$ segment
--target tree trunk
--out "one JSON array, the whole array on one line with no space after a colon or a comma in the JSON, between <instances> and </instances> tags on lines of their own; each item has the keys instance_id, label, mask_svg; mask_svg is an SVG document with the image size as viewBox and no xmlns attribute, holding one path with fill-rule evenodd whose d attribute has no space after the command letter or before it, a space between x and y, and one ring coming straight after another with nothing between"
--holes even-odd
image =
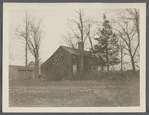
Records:
<instances>
[{"instance_id":1,"label":"tree trunk","mask_svg":"<svg viewBox=\"0 0 149 115\"><path fill-rule=\"evenodd\" d=\"M133 72L134 74L136 70L135 69L135 63L133 57L134 56L131 56L131 60Z\"/></svg>"},{"instance_id":2,"label":"tree trunk","mask_svg":"<svg viewBox=\"0 0 149 115\"><path fill-rule=\"evenodd\" d=\"M109 63L108 50L108 46L106 42L106 61L107 71L109 74Z\"/></svg>"},{"instance_id":3,"label":"tree trunk","mask_svg":"<svg viewBox=\"0 0 149 115\"><path fill-rule=\"evenodd\" d=\"M109 74L109 69L108 58L107 61L107 71Z\"/></svg>"},{"instance_id":4,"label":"tree trunk","mask_svg":"<svg viewBox=\"0 0 149 115\"><path fill-rule=\"evenodd\" d=\"M109 74L109 64L108 55L106 53L106 59L107 65L106 63L107 67L107 71Z\"/></svg>"},{"instance_id":5,"label":"tree trunk","mask_svg":"<svg viewBox=\"0 0 149 115\"><path fill-rule=\"evenodd\" d=\"M38 56L39 55L35 56L35 78L39 78L39 63Z\"/></svg>"},{"instance_id":6,"label":"tree trunk","mask_svg":"<svg viewBox=\"0 0 149 115\"><path fill-rule=\"evenodd\" d=\"M91 50L93 50L93 46L90 36L89 37L89 43L90 41Z\"/></svg>"},{"instance_id":7,"label":"tree trunk","mask_svg":"<svg viewBox=\"0 0 149 115\"><path fill-rule=\"evenodd\" d=\"M123 72L123 50L121 42L120 41L121 51L121 72Z\"/></svg>"},{"instance_id":8,"label":"tree trunk","mask_svg":"<svg viewBox=\"0 0 149 115\"><path fill-rule=\"evenodd\" d=\"M80 77L82 78L84 74L84 55L82 51L81 60L81 75L79 78L80 81Z\"/></svg>"},{"instance_id":9,"label":"tree trunk","mask_svg":"<svg viewBox=\"0 0 149 115\"><path fill-rule=\"evenodd\" d=\"M25 60L26 72L26 79L28 79L28 75L27 72L28 74L27 65L27 39L26 37L26 42L25 55Z\"/></svg>"},{"instance_id":10,"label":"tree trunk","mask_svg":"<svg viewBox=\"0 0 149 115\"><path fill-rule=\"evenodd\" d=\"M129 46L129 51L131 60L133 73L135 73L135 67L134 56L132 55L131 48Z\"/></svg>"},{"instance_id":11,"label":"tree trunk","mask_svg":"<svg viewBox=\"0 0 149 115\"><path fill-rule=\"evenodd\" d=\"M28 76L27 72L28 74L27 66L27 45L28 33L27 20L27 12L26 14L26 36L25 40L26 40L25 53L25 59L26 57L25 61L26 71L26 79L29 79Z\"/></svg>"}]
</instances>

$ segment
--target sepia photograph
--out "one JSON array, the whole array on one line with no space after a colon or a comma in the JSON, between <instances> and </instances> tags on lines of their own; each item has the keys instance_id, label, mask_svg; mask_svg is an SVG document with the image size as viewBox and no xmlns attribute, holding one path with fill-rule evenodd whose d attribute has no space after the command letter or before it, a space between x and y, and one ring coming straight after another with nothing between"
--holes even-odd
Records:
<instances>
[{"instance_id":1,"label":"sepia photograph","mask_svg":"<svg viewBox=\"0 0 149 115\"><path fill-rule=\"evenodd\" d=\"M3 112L145 112L146 104L146 40L146 3L63 3L4 3L3 6L3 93Z\"/></svg>"}]
</instances>

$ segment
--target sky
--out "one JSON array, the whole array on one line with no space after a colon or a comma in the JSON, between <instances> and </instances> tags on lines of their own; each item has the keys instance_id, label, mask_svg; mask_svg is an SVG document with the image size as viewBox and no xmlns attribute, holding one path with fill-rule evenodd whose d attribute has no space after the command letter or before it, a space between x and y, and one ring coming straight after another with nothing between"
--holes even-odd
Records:
<instances>
[{"instance_id":1,"label":"sky","mask_svg":"<svg viewBox=\"0 0 149 115\"><path fill-rule=\"evenodd\" d=\"M69 19L76 19L77 17L76 10L79 10L74 8L67 9L69 8L64 9L62 8L58 8L50 9L52 8L46 9L39 8L37 9L13 9L9 10L9 64L12 65L25 65L25 45L21 39L17 36L16 35L15 28L17 28L19 26L23 27L24 22L26 14L26 10L29 14L31 14L33 18L38 19L42 19L42 26L44 33L43 31L43 36L41 44L40 55L41 60L39 61L43 62L47 60L61 45L66 46L68 46L63 37L69 30L68 25ZM84 9L84 15L87 17L89 17L96 21L101 22L102 25L103 19L103 14L106 13L107 19L112 20L116 19L117 17L116 12L113 11L118 9L115 9L105 9L97 9L99 8L87 9L88 8ZM30 61L34 61L34 57L30 54L28 56L28 64ZM96 42L94 41L93 41L94 43ZM86 50L88 50L87 47Z\"/></svg>"},{"instance_id":2,"label":"sky","mask_svg":"<svg viewBox=\"0 0 149 115\"><path fill-rule=\"evenodd\" d=\"M9 10L9 58L10 56L9 64L12 65L24 65L25 63L25 57L24 59L25 51L25 45L21 39L17 36L16 35L15 29L19 26L23 26L26 14L26 11L30 14L35 18L38 19L42 19L42 27L44 31L43 34L43 38L41 44L40 57L42 62L46 61L58 48L61 45L68 46L63 37L69 30L68 25L69 19L73 19L77 18L76 15L77 17L75 10L78 10L76 9L36 9L32 10L26 9L13 9ZM94 9L89 9L91 10L85 9L84 12L86 16L92 17L97 20L100 21L102 21L103 12L104 13L108 10L102 9L104 10ZM34 60L33 56L29 54L29 57L28 62L32 61Z\"/></svg>"}]
</instances>

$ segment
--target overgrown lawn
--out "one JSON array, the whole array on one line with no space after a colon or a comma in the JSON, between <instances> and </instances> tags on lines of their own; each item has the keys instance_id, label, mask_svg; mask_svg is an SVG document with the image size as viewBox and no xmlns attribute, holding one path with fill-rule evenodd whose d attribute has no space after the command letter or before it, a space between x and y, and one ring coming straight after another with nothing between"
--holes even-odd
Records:
<instances>
[{"instance_id":1,"label":"overgrown lawn","mask_svg":"<svg viewBox=\"0 0 149 115\"><path fill-rule=\"evenodd\" d=\"M139 86L140 86L139 82L139 78L138 74L134 75L130 74L120 75L122 74L113 74L109 75L105 75L101 77L97 80L77 81L45 81L37 79L33 80L24 80L12 81L14 80L9 81L9 103L10 107L102 107L106 106L110 107L119 106L139 106L140 99L139 92ZM110 77L113 76L112 78Z\"/></svg>"}]
</instances>

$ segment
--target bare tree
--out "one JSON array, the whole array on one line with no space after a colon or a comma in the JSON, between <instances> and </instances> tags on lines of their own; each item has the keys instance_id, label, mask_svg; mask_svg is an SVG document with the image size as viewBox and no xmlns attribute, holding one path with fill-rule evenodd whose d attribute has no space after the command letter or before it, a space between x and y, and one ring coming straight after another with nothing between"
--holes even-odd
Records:
<instances>
[{"instance_id":1,"label":"bare tree","mask_svg":"<svg viewBox=\"0 0 149 115\"><path fill-rule=\"evenodd\" d=\"M39 52L42 35L41 22L41 20L39 21L36 20L30 17L32 16L27 14L29 13L26 13L25 24L23 27L23 28L18 27L16 30L16 34L23 40L25 41L25 53L26 51L25 55L26 65L25 63L26 67L26 77L27 75L27 60L28 56L27 58L28 51L28 49L33 56L34 56L35 60L35 77L38 78L39 76ZM24 28L25 26L25 30Z\"/></svg>"},{"instance_id":2,"label":"bare tree","mask_svg":"<svg viewBox=\"0 0 149 115\"><path fill-rule=\"evenodd\" d=\"M65 34L63 37L65 41L69 46L70 47L74 49L76 49L77 43L73 36L72 37L71 33L68 32L66 36Z\"/></svg>"},{"instance_id":3,"label":"bare tree","mask_svg":"<svg viewBox=\"0 0 149 115\"><path fill-rule=\"evenodd\" d=\"M97 27L95 27L93 26L97 23L92 20L88 19L87 23L86 34L90 44L90 50L93 51L93 45L92 41L95 36L97 33Z\"/></svg>"},{"instance_id":4,"label":"bare tree","mask_svg":"<svg viewBox=\"0 0 149 115\"><path fill-rule=\"evenodd\" d=\"M128 15L126 16L121 15L120 20L121 18L121 22L117 23L117 25L118 25L120 29L116 29L116 28L113 29L117 31L119 35L125 43L126 47L123 47L124 49L128 51L131 61L133 72L134 74L136 70L135 63L135 57L137 52L139 52L138 49L139 49L140 39L140 27L139 29L140 19L139 10L135 9L126 9L126 11Z\"/></svg>"},{"instance_id":5,"label":"bare tree","mask_svg":"<svg viewBox=\"0 0 149 115\"><path fill-rule=\"evenodd\" d=\"M87 22L86 24L87 21L85 20L84 11L85 10L79 9L79 11L76 11L76 12L78 16L76 20L74 19L69 21L69 22L71 26L70 27L71 32L72 30L73 37L77 39L77 43L78 41L83 43L83 46L85 44L87 37L86 31L87 25L86 27ZM84 53L82 50L81 61L81 73L83 76L84 72Z\"/></svg>"},{"instance_id":6,"label":"bare tree","mask_svg":"<svg viewBox=\"0 0 149 115\"><path fill-rule=\"evenodd\" d=\"M87 38L86 32L87 24L86 22L88 21L86 19L85 21L84 10L80 9L79 11L76 11L77 15L77 19L75 19L69 20L69 23L70 27L69 28L72 32L73 37L72 35L72 37L77 39L77 41L85 43L85 42Z\"/></svg>"},{"instance_id":7,"label":"bare tree","mask_svg":"<svg viewBox=\"0 0 149 115\"><path fill-rule=\"evenodd\" d=\"M30 33L28 41L27 39L27 44L30 51L33 56L34 56L35 60L35 77L38 78L39 76L39 52L42 36L42 31L41 24L41 20L39 21L33 20L29 23L31 23L30 29Z\"/></svg>"},{"instance_id":8,"label":"bare tree","mask_svg":"<svg viewBox=\"0 0 149 115\"><path fill-rule=\"evenodd\" d=\"M28 12L26 12L26 17L24 23L25 21L25 27L24 25L25 29L24 27L22 31L22 27L21 29L20 26L17 28L16 29L16 34L17 36L25 41L25 59L26 73L26 79L27 77L27 62L28 64L27 57L28 51L27 42L29 34L30 23L31 19L31 15L28 15Z\"/></svg>"},{"instance_id":9,"label":"bare tree","mask_svg":"<svg viewBox=\"0 0 149 115\"><path fill-rule=\"evenodd\" d=\"M89 42L91 51L93 49L93 45L92 41L94 37L97 33L97 24L100 22L92 21L94 20L89 17L90 16L86 16L84 15L84 11L83 9L79 9L81 10L77 11L76 10L77 16L78 14L77 19L75 19L69 20L69 29L70 29L72 33L68 32L66 36L64 36L66 42L69 46L73 48L75 45L76 47L77 42L80 41L78 42L83 42L84 44L85 45L87 41L86 41L88 38ZM76 39L78 40L73 40Z\"/></svg>"},{"instance_id":10,"label":"bare tree","mask_svg":"<svg viewBox=\"0 0 149 115\"><path fill-rule=\"evenodd\" d=\"M122 73L124 71L123 66L123 59L125 55L125 52L124 54L123 50L125 46L124 45L124 41L120 41L120 54L121 52L120 56L121 58L120 61L121 65L120 69Z\"/></svg>"},{"instance_id":11,"label":"bare tree","mask_svg":"<svg viewBox=\"0 0 149 115\"><path fill-rule=\"evenodd\" d=\"M94 26L97 26L93 20L92 20L88 17L84 15L84 10L82 9L78 9L80 10L76 11L77 15L77 19L75 19L69 20L69 25L70 25L69 29L71 30L72 34L68 34L67 37L65 35L65 40L68 44L70 46L73 48L75 48L75 47L78 42L82 42L84 45L84 47L87 42L87 38L89 40L90 48L90 50L93 50L93 45L92 41L94 37L96 34L96 30L98 29ZM81 62L81 70L82 76L84 71L84 65L83 63L84 59L84 55L82 51Z\"/></svg>"}]
</instances>

